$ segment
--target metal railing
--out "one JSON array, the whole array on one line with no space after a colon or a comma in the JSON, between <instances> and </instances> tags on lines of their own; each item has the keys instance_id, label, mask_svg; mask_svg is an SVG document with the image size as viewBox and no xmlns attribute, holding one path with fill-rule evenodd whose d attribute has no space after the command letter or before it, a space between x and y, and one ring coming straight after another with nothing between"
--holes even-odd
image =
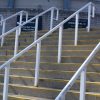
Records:
<instances>
[{"instance_id":1,"label":"metal railing","mask_svg":"<svg viewBox=\"0 0 100 100\"><path fill-rule=\"evenodd\" d=\"M67 84L62 90L58 96L57 96L55 100L65 100L66 95L67 93L75 82L79 77L80 75L80 100L85 100L85 96L86 86L86 72L88 64L89 64L94 57L99 50L100 52L100 41L98 44L87 58L78 70L73 76L69 82Z\"/></svg>"},{"instance_id":2,"label":"metal railing","mask_svg":"<svg viewBox=\"0 0 100 100\"><path fill-rule=\"evenodd\" d=\"M21 32L21 28L28 23L29 23L34 20L36 21L35 26L35 31L34 38L34 42L37 38L38 30L38 26L39 22L38 24L39 17L44 15L45 14L49 12L51 12L50 25L50 31L53 27L53 20L58 20L59 12L59 11L56 7L52 7L47 10L43 12L28 20L25 20L27 21L22 23L22 13L20 18L20 22L19 26L16 27L12 29L7 32L5 32L5 21L10 18L12 17L6 18L8 19L3 20L4 23L3 24L4 28L3 26L3 32L1 33L3 33L0 37L0 39L2 39L1 45L3 45L4 41L4 37L7 36L7 35L12 33L12 32L16 31L15 38L15 42L14 53L14 57L17 53L18 49L18 41L19 35ZM56 18L54 18L55 9L57 11L56 14ZM16 14L12 16L18 15Z\"/></svg>"},{"instance_id":3,"label":"metal railing","mask_svg":"<svg viewBox=\"0 0 100 100\"><path fill-rule=\"evenodd\" d=\"M2 22L1 26L2 24L2 36L6 31L6 23L7 21L12 19L13 18L18 16L19 14L20 18L19 23L21 26L22 22L22 18L25 13L26 17L26 22L28 19L28 12L24 11L19 11L21 12L18 12L4 19L3 17L1 21L0 22L1 24ZM3 46L4 42L4 37L2 37L1 42L1 48ZM21 29L20 28L20 30L21 30Z\"/></svg>"},{"instance_id":4,"label":"metal railing","mask_svg":"<svg viewBox=\"0 0 100 100\"><path fill-rule=\"evenodd\" d=\"M87 4L76 12L66 19L56 26L54 28L50 29L50 31L45 34L38 39L37 39L31 44L27 47L18 53L16 53L16 55L7 61L2 65L1 64L0 69L5 69L4 83L3 94L3 100L7 100L8 92L9 75L10 64L15 61L18 57L22 56L23 54L29 50L34 46L37 46L36 55L36 60L35 71L35 75L34 86L37 86L38 85L39 75L40 58L41 50L41 44L42 40L43 40L48 36L58 29L59 29L59 35L58 50L58 63L62 62L61 61L62 45L62 39L63 29L63 25L68 21L75 16L76 16L76 24L75 31L75 35L79 35L77 34L78 32L78 23L79 13L83 10L88 7L88 31L90 30L90 26L91 12L92 11L92 15L94 18L94 6L91 2ZM1 36L3 37L8 34L9 34L14 31L16 31L16 36L19 31L19 27L20 28L27 23L33 20L34 19L38 18L40 15L37 16L20 25L6 33ZM17 44L15 48L17 51L17 46L18 48ZM93 9L93 12L92 10L90 9ZM18 41L19 40L15 41L18 42ZM51 23L52 25L52 20ZM17 35L16 37L18 38Z\"/></svg>"}]
</instances>

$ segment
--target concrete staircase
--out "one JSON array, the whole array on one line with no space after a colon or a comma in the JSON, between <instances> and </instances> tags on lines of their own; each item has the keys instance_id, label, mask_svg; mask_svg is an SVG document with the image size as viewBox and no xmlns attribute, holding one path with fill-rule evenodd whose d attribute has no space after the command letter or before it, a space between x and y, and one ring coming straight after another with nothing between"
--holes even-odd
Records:
<instances>
[{"instance_id":1,"label":"concrete staircase","mask_svg":"<svg viewBox=\"0 0 100 100\"><path fill-rule=\"evenodd\" d=\"M64 30L63 39L63 45L62 60L61 64L57 64L57 51L58 45L57 47L58 41L58 33L57 31L47 38L46 39L42 41L41 57L40 72L40 76L39 83L38 87L34 87L34 71L35 65L36 47L33 48L26 53L18 59L13 63L11 65L10 75L9 92L9 100L54 100L55 98L62 89L74 74L93 49L100 40L100 30L98 29L92 29L92 31L88 33L83 29L79 29L79 35L78 46L74 46L74 30L72 29L67 29L69 30ZM87 71L86 96L86 100L100 100L100 54L99 52L88 67ZM13 56L14 42L14 35L9 35L6 39L4 45L0 50L0 64L2 64L6 61ZM19 39L19 51L23 49L31 43L33 42L34 36L33 38L33 33L22 33ZM66 96L66 100L79 100L79 90L80 84L79 79L78 79L71 89L71 90ZM3 80L3 76L4 70L0 71L0 100L2 100ZM42 36L45 32L46 31L40 31L38 37Z\"/></svg>"}]
</instances>

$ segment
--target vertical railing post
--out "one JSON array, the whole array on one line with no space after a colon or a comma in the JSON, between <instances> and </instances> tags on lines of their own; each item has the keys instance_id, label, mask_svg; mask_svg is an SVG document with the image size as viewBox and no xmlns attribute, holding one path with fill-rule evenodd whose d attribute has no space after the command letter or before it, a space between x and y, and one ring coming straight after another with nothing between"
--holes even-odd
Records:
<instances>
[{"instance_id":1,"label":"vertical railing post","mask_svg":"<svg viewBox=\"0 0 100 100\"><path fill-rule=\"evenodd\" d=\"M35 30L34 41L37 39L38 29L38 23L39 17L36 18L35 26Z\"/></svg>"},{"instance_id":2,"label":"vertical railing post","mask_svg":"<svg viewBox=\"0 0 100 100\"><path fill-rule=\"evenodd\" d=\"M8 100L8 90L9 78L10 65L10 64L6 67L5 68L4 80L3 93L3 100Z\"/></svg>"},{"instance_id":3,"label":"vertical railing post","mask_svg":"<svg viewBox=\"0 0 100 100\"><path fill-rule=\"evenodd\" d=\"M2 35L5 33L6 21L3 21L2 31ZM3 46L4 42L4 37L2 37L1 42L1 48Z\"/></svg>"},{"instance_id":4,"label":"vertical railing post","mask_svg":"<svg viewBox=\"0 0 100 100\"><path fill-rule=\"evenodd\" d=\"M54 13L54 7L51 11L51 15L50 24L50 31L53 27L53 23Z\"/></svg>"},{"instance_id":5,"label":"vertical railing post","mask_svg":"<svg viewBox=\"0 0 100 100\"><path fill-rule=\"evenodd\" d=\"M88 21L87 32L91 32L90 31L91 19L91 5L89 5L88 8Z\"/></svg>"},{"instance_id":6,"label":"vertical railing post","mask_svg":"<svg viewBox=\"0 0 100 100\"><path fill-rule=\"evenodd\" d=\"M22 23L23 16L23 12L21 12L20 15L20 20L19 25L23 24ZM19 27L19 36L21 33L21 27Z\"/></svg>"},{"instance_id":7,"label":"vertical railing post","mask_svg":"<svg viewBox=\"0 0 100 100\"><path fill-rule=\"evenodd\" d=\"M76 16L75 29L75 36L74 45L77 46L78 38L78 31L79 19L79 13L77 13Z\"/></svg>"},{"instance_id":8,"label":"vertical railing post","mask_svg":"<svg viewBox=\"0 0 100 100\"><path fill-rule=\"evenodd\" d=\"M20 32L19 34L19 28L16 29L15 39L15 43L14 52L14 56L17 54L18 50L18 40Z\"/></svg>"},{"instance_id":9,"label":"vertical railing post","mask_svg":"<svg viewBox=\"0 0 100 100\"><path fill-rule=\"evenodd\" d=\"M28 13L26 11L26 22L28 19Z\"/></svg>"},{"instance_id":10,"label":"vertical railing post","mask_svg":"<svg viewBox=\"0 0 100 100\"><path fill-rule=\"evenodd\" d=\"M35 69L35 73L34 86L38 86L39 76L39 72L40 62L40 58L41 46L41 42L37 43L36 58L36 62Z\"/></svg>"},{"instance_id":11,"label":"vertical railing post","mask_svg":"<svg viewBox=\"0 0 100 100\"><path fill-rule=\"evenodd\" d=\"M93 6L92 9L92 16L94 19L95 15L95 6Z\"/></svg>"},{"instance_id":12,"label":"vertical railing post","mask_svg":"<svg viewBox=\"0 0 100 100\"><path fill-rule=\"evenodd\" d=\"M61 61L62 49L62 41L63 29L63 25L59 27L59 36L58 49L58 63L62 62Z\"/></svg>"},{"instance_id":13,"label":"vertical railing post","mask_svg":"<svg viewBox=\"0 0 100 100\"><path fill-rule=\"evenodd\" d=\"M56 19L57 21L59 17L59 10L57 8Z\"/></svg>"},{"instance_id":14,"label":"vertical railing post","mask_svg":"<svg viewBox=\"0 0 100 100\"><path fill-rule=\"evenodd\" d=\"M80 100L85 100L85 96L86 86L86 68L81 72L80 83Z\"/></svg>"}]
</instances>

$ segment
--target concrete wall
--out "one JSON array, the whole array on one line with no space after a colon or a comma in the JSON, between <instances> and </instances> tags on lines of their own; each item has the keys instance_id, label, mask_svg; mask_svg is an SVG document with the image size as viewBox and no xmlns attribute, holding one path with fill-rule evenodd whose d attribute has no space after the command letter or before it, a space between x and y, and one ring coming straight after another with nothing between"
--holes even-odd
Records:
<instances>
[{"instance_id":1,"label":"concrete wall","mask_svg":"<svg viewBox=\"0 0 100 100\"><path fill-rule=\"evenodd\" d=\"M23 0L16 0L16 4L15 7L18 8L27 8L25 7L30 8L36 8L40 7L44 9L51 8L49 7L55 6L59 8L62 8L63 6L63 0L24 0L24 2L23 4Z\"/></svg>"},{"instance_id":2,"label":"concrete wall","mask_svg":"<svg viewBox=\"0 0 100 100\"><path fill-rule=\"evenodd\" d=\"M15 8L30 8L28 9L38 8L40 7L44 9L44 10L52 6L55 6L61 9L63 9L63 0L17 0L15 2ZM91 0L72 0L71 0L70 4L71 10L75 11L79 9L80 8L89 1ZM70 12L61 10L60 13L59 21L54 23L56 24L54 25L56 25L63 20L73 13L72 11L72 13ZM44 16L43 19L43 29L45 29L49 28L50 14L48 14ZM100 26L100 16L95 16L97 17L93 20L92 21L92 26ZM12 19L14 20L8 22L9 26L8 24L8 28L7 30L15 26L16 26L16 18ZM0 8L7 8L7 0L0 0ZM4 12L0 12L0 14L2 14L6 17L10 15L11 15L17 11L13 12L6 11L8 12L2 11ZM96 3L96 10L99 14L100 12L100 2L96 2L98 1L94 2ZM38 12L31 11L30 15L33 15L34 16L38 14ZM86 15L82 15L81 19L82 17L86 18ZM24 1L24 3L22 2ZM95 0L92 0L93 1ZM40 2L41 1L43 2Z\"/></svg>"},{"instance_id":3,"label":"concrete wall","mask_svg":"<svg viewBox=\"0 0 100 100\"><path fill-rule=\"evenodd\" d=\"M95 5L97 14L98 13L100 13L100 0L96 1L98 0L72 0L71 5L71 10L75 11L83 6L90 1L92 1Z\"/></svg>"},{"instance_id":4,"label":"concrete wall","mask_svg":"<svg viewBox=\"0 0 100 100\"><path fill-rule=\"evenodd\" d=\"M31 9L36 8L40 8L44 9L44 10L49 8L53 6L60 8L58 9L63 9L64 7L64 0L15 0L15 8L27 8ZM72 10L76 10L75 11L81 7L85 4L89 2L90 1L94 2L96 5L96 10L99 14L100 12L100 0L70 0L70 4L69 2L70 6L69 8ZM0 0L0 8L7 8L7 4L8 6L7 1L9 0Z\"/></svg>"},{"instance_id":5,"label":"concrete wall","mask_svg":"<svg viewBox=\"0 0 100 100\"><path fill-rule=\"evenodd\" d=\"M6 8L7 6L7 0L0 0L0 8Z\"/></svg>"}]
</instances>

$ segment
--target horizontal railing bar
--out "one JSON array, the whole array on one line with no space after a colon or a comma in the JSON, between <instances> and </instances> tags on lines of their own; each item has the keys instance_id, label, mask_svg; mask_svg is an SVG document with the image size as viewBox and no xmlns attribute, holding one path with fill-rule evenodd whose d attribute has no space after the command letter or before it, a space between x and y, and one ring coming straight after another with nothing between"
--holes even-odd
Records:
<instances>
[{"instance_id":1,"label":"horizontal railing bar","mask_svg":"<svg viewBox=\"0 0 100 100\"><path fill-rule=\"evenodd\" d=\"M13 15L6 18L1 21L2 22L6 21L7 20L12 18L13 17L14 17L19 14L23 12L26 13L28 12L25 11L21 11L19 12L15 13L17 14L13 14Z\"/></svg>"},{"instance_id":2,"label":"horizontal railing bar","mask_svg":"<svg viewBox=\"0 0 100 100\"><path fill-rule=\"evenodd\" d=\"M81 66L78 70L73 76L71 79L63 89L60 93L55 100L59 100L60 97L64 95L63 94L67 93L68 91L72 86L77 79L81 73L90 62L96 54L100 49L100 41L90 54Z\"/></svg>"}]
</instances>

